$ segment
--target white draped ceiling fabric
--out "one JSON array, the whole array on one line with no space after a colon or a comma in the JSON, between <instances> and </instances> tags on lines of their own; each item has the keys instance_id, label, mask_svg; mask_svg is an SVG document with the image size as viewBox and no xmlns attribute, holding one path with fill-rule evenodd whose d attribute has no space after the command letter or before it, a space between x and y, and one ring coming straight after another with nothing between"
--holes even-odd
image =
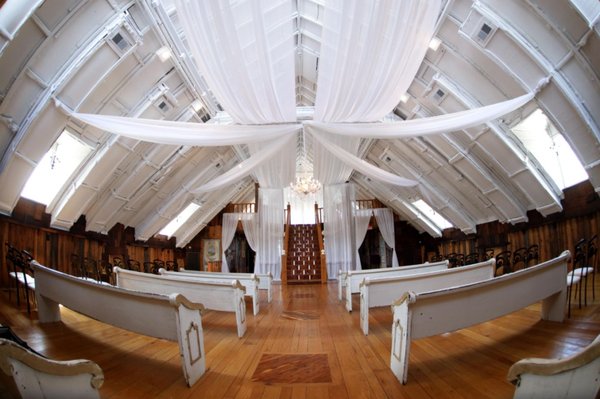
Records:
<instances>
[{"instance_id":1,"label":"white draped ceiling fabric","mask_svg":"<svg viewBox=\"0 0 600 399\"><path fill-rule=\"evenodd\" d=\"M315 177L325 185L346 182L353 170L387 183L403 186L418 184L414 180L393 175L359 158L357 154L361 138L394 139L449 132L484 123L514 110L532 99L534 93L477 109L428 118L390 123L379 122L396 106L411 83L424 57L440 13L440 0L328 0L325 5L314 121L297 122L295 104L295 49L292 4L287 0L265 0L211 1L175 0L174 5L193 59L214 95L235 123L221 125L152 120L76 113L66 110L72 116L103 130L141 140L164 144L204 146L246 145L251 156L216 179L192 188L195 192L214 190L236 182L252 174L262 187L280 190L292 181L295 169L295 150L297 134L305 134L304 140L314 140L312 146ZM259 241L257 258L274 260L274 254L260 254L273 246ZM273 170L281 171L280 176L274 176ZM282 203L277 205L283 215Z\"/></svg>"}]
</instances>

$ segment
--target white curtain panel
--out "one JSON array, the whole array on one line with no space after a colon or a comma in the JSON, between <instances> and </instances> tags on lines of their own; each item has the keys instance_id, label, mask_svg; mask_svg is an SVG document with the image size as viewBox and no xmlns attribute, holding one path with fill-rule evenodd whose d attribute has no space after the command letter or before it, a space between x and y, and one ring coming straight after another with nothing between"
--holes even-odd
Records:
<instances>
[{"instance_id":1,"label":"white curtain panel","mask_svg":"<svg viewBox=\"0 0 600 399\"><path fill-rule=\"evenodd\" d=\"M394 220L394 216L392 210L388 208L378 208L372 210L376 218L377 224L386 244L393 250L392 267L396 267L399 266L395 249L395 241Z\"/></svg>"},{"instance_id":2,"label":"white curtain panel","mask_svg":"<svg viewBox=\"0 0 600 399\"><path fill-rule=\"evenodd\" d=\"M223 107L237 123L250 124L258 124L295 121L295 53L292 4L289 0L252 0L218 1L175 0L175 6L185 34L185 38L200 72Z\"/></svg>"},{"instance_id":3,"label":"white curtain panel","mask_svg":"<svg viewBox=\"0 0 600 399\"><path fill-rule=\"evenodd\" d=\"M387 0L375 1L353 0L331 0L326 3L323 20L323 29L319 64L318 89L315 105L315 120L326 122L372 122L380 120L394 108L411 83L424 57L433 34L440 7L440 0Z\"/></svg>"},{"instance_id":4,"label":"white curtain panel","mask_svg":"<svg viewBox=\"0 0 600 399\"><path fill-rule=\"evenodd\" d=\"M339 270L346 271L353 270L356 250L354 236L354 227L353 208L355 200L355 191L352 183L343 184L324 186L324 226L325 234L324 236L328 275L330 279L337 279Z\"/></svg>"},{"instance_id":5,"label":"white curtain panel","mask_svg":"<svg viewBox=\"0 0 600 399\"><path fill-rule=\"evenodd\" d=\"M261 165L268 164L268 161L282 151L292 145L293 141L293 136L288 136L277 140L264 147L262 152L258 152L247 159L241 162L223 174L197 188L190 190L195 194L202 192L213 191L235 183L249 175L257 168Z\"/></svg>"},{"instance_id":6,"label":"white curtain panel","mask_svg":"<svg viewBox=\"0 0 600 399\"><path fill-rule=\"evenodd\" d=\"M226 259L225 252L230 246L234 236L240 216L238 213L223 213L221 245L222 243L222 253L221 255L222 263L221 272L229 272L229 268Z\"/></svg>"},{"instance_id":7,"label":"white curtain panel","mask_svg":"<svg viewBox=\"0 0 600 399\"><path fill-rule=\"evenodd\" d=\"M325 140L322 136L327 136L327 142L331 147L335 146L349 154L356 156L360 143L360 138L351 138L309 130L304 130L304 136L305 140L312 140L311 146L313 154L313 172L316 179L320 181L323 185L331 185L345 183L349 178L353 169L346 161L342 160L335 156L323 145L322 141Z\"/></svg>"},{"instance_id":8,"label":"white curtain panel","mask_svg":"<svg viewBox=\"0 0 600 399\"><path fill-rule=\"evenodd\" d=\"M265 161L260 163L253 171L253 175L261 187L268 188L284 188L289 186L290 182L295 181L296 165L296 148L297 136L293 136L270 158ZM248 148L252 156L261 156L270 145L270 143L264 142L252 143L248 144Z\"/></svg>"},{"instance_id":9,"label":"white curtain panel","mask_svg":"<svg viewBox=\"0 0 600 399\"><path fill-rule=\"evenodd\" d=\"M359 209L361 210L355 210L354 220L355 218L355 230L356 260L356 270L362 270L362 267L359 254L359 249L363 242L366 235L371 217L373 214L373 209Z\"/></svg>"},{"instance_id":10,"label":"white curtain panel","mask_svg":"<svg viewBox=\"0 0 600 399\"><path fill-rule=\"evenodd\" d=\"M488 122L515 110L529 102L534 98L534 93L530 92L521 96L508 100L472 109L446 114L433 116L425 118L394 122L366 123L324 123L316 121L304 121L304 129L313 132L326 132L334 134L353 137L383 139L397 139L445 133L468 128Z\"/></svg>"},{"instance_id":11,"label":"white curtain panel","mask_svg":"<svg viewBox=\"0 0 600 399\"><path fill-rule=\"evenodd\" d=\"M283 190L280 189L259 188L259 238L257 256L257 260L255 268L255 273L267 273L271 272L275 280L281 280L281 261L284 227Z\"/></svg>"},{"instance_id":12,"label":"white curtain panel","mask_svg":"<svg viewBox=\"0 0 600 399\"><path fill-rule=\"evenodd\" d=\"M247 241L250 247L254 252L258 252L259 232L258 225L259 227L259 221L256 213L239 213L245 235Z\"/></svg>"}]
</instances>

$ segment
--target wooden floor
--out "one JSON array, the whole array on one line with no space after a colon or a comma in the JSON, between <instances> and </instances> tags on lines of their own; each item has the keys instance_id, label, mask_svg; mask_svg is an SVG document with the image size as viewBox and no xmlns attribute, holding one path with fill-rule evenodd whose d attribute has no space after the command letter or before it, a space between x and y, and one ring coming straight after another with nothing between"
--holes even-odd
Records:
<instances>
[{"instance_id":1,"label":"wooden floor","mask_svg":"<svg viewBox=\"0 0 600 399\"><path fill-rule=\"evenodd\" d=\"M509 367L523 357L556 357L569 355L590 343L600 331L600 277L596 283L596 300L588 293L588 305L580 310L574 304L571 318L562 323L540 321L538 304L507 316L463 330L415 341L411 348L408 384L403 387L389 370L391 313L388 307L372 310L370 336L364 336L359 327L358 312L349 314L338 300L336 284L275 286L273 303L267 304L265 292L261 292L259 315L253 316L248 301L248 331L242 339L237 338L234 315L207 311L203 317L205 344L208 372L190 389L184 384L177 343L146 337L100 323L63 308L63 322L40 325L34 312L30 318L24 308L16 309L14 294L10 302L6 291L1 293L0 324L9 325L37 351L56 359L88 358L99 364L104 371L105 381L100 391L103 398L393 398L511 398L515 388L505 380ZM354 308L358 310L358 298L354 298Z\"/></svg>"}]
</instances>

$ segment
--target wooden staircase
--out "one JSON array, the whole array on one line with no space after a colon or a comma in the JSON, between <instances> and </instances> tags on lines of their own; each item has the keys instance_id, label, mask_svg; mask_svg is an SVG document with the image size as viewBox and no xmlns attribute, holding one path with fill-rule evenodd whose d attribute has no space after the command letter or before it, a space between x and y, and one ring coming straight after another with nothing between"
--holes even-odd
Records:
<instances>
[{"instance_id":1,"label":"wooden staircase","mask_svg":"<svg viewBox=\"0 0 600 399\"><path fill-rule=\"evenodd\" d=\"M322 283L321 268L321 256L319 247L317 230L316 225L308 224L303 225L289 225L289 237L287 253L287 284L302 283Z\"/></svg>"}]
</instances>

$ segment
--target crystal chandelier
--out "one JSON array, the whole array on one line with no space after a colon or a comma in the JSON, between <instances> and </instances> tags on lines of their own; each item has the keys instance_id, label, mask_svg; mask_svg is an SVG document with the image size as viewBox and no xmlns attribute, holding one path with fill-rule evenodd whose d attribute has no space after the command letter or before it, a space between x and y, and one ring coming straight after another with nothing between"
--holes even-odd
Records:
<instances>
[{"instance_id":1,"label":"crystal chandelier","mask_svg":"<svg viewBox=\"0 0 600 399\"><path fill-rule=\"evenodd\" d=\"M290 188L295 192L299 194L304 195L314 194L319 191L321 187L321 183L314 179L312 176L308 177L301 176L297 176L295 183L290 183Z\"/></svg>"}]
</instances>

